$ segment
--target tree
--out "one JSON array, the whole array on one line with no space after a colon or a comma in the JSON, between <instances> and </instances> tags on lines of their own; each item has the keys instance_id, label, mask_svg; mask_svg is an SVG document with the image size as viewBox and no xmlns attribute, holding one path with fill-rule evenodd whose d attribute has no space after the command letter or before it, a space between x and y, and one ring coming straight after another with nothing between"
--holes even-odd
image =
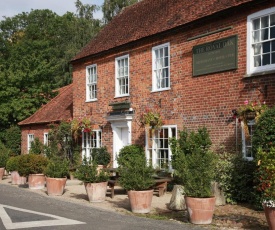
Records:
<instances>
[{"instance_id":1,"label":"tree","mask_svg":"<svg viewBox=\"0 0 275 230\"><path fill-rule=\"evenodd\" d=\"M93 18L93 13L99 8L94 5L84 5L78 0L76 6L78 14L68 12L62 16L60 16L49 10L33 10L29 13L25 13L19 14L13 17L8 17L4 20L0 21L0 132L30 116L38 109L56 95L54 90L71 83L72 70L70 65L70 61L81 48L92 38L96 35L100 28L100 20ZM2 140L4 135L0 135Z\"/></svg>"},{"instance_id":2,"label":"tree","mask_svg":"<svg viewBox=\"0 0 275 230\"><path fill-rule=\"evenodd\" d=\"M110 22L114 16L116 16L123 8L131 5L139 1L140 0L104 0L104 2L102 6L103 18L103 22L106 24Z\"/></svg>"}]
</instances>

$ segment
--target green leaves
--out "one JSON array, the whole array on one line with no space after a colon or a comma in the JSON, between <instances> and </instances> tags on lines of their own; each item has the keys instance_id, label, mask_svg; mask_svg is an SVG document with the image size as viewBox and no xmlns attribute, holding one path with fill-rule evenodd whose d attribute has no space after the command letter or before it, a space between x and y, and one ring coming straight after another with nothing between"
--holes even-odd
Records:
<instances>
[{"instance_id":1,"label":"green leaves","mask_svg":"<svg viewBox=\"0 0 275 230\"><path fill-rule=\"evenodd\" d=\"M4 129L28 117L40 108L42 104L46 104L49 100L55 96L54 90L70 83L72 79L72 71L70 67L70 61L74 56L90 39L96 35L100 28L99 20L93 19L93 14L97 8L93 5L85 5L80 4L76 5L82 13L78 15L69 12L61 17L49 10L33 10L29 13L22 13L10 18L0 21L0 126Z\"/></svg>"},{"instance_id":2,"label":"green leaves","mask_svg":"<svg viewBox=\"0 0 275 230\"><path fill-rule=\"evenodd\" d=\"M215 174L215 167L217 158L215 154L209 151L211 141L207 130L204 126L203 128L199 128L197 132L192 131L190 133L185 129L179 132L179 140L171 139L170 144L173 155L172 156L172 166L175 171L175 177L178 183L183 185L186 196L199 197L211 197L211 182L213 181Z\"/></svg>"},{"instance_id":3,"label":"green leaves","mask_svg":"<svg viewBox=\"0 0 275 230\"><path fill-rule=\"evenodd\" d=\"M145 190L149 189L154 183L153 179L153 175L154 169L150 166L146 160L145 154L143 150L140 146L134 145L130 145L122 148L120 151L118 159L119 167L118 169L119 173L119 182L122 187L127 190L134 190L138 191Z\"/></svg>"}]
</instances>

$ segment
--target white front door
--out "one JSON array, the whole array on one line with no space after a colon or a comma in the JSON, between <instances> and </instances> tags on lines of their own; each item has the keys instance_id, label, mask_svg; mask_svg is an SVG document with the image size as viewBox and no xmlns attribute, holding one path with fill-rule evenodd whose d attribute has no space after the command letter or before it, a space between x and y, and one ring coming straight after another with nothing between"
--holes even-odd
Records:
<instances>
[{"instance_id":1,"label":"white front door","mask_svg":"<svg viewBox=\"0 0 275 230\"><path fill-rule=\"evenodd\" d=\"M110 121L113 133L113 166L114 168L118 167L117 161L117 157L119 153L120 149L127 145L131 145L132 125L133 114L125 114L123 115L115 115L107 117L107 120Z\"/></svg>"},{"instance_id":2,"label":"white front door","mask_svg":"<svg viewBox=\"0 0 275 230\"><path fill-rule=\"evenodd\" d=\"M128 132L128 127L115 127L117 128L113 128L114 140L113 144L114 148L114 162L113 167L118 167L117 160L117 158L119 154L120 149L124 147L125 146L130 144L129 141L128 135L129 131Z\"/></svg>"}]
</instances>

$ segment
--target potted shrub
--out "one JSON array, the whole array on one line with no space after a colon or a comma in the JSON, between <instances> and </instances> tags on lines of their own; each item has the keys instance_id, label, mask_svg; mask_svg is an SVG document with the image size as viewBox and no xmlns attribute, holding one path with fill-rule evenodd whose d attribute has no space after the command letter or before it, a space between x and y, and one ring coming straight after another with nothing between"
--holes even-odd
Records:
<instances>
[{"instance_id":1,"label":"potted shrub","mask_svg":"<svg viewBox=\"0 0 275 230\"><path fill-rule=\"evenodd\" d=\"M110 153L108 152L106 147L101 147L99 148L93 148L92 151L92 159L99 165L97 166L102 165L104 167L106 167L110 162L111 156L110 158Z\"/></svg>"},{"instance_id":2,"label":"potted shrub","mask_svg":"<svg viewBox=\"0 0 275 230\"><path fill-rule=\"evenodd\" d=\"M13 185L17 185L26 184L26 177L20 176L18 172L19 164L20 157L23 155L19 155L17 156L13 156L8 159L6 166L6 170L11 173L11 184Z\"/></svg>"},{"instance_id":3,"label":"potted shrub","mask_svg":"<svg viewBox=\"0 0 275 230\"><path fill-rule=\"evenodd\" d=\"M146 160L144 150L140 146L134 145L130 145L122 148L119 153L118 159L119 168L118 166L119 179L119 183L123 188L127 190L129 198L131 208L132 212L137 213L149 213L151 209L151 204L153 195L153 191L152 187L154 184L153 173L154 175L154 170L151 165L150 166Z\"/></svg>"},{"instance_id":4,"label":"potted shrub","mask_svg":"<svg viewBox=\"0 0 275 230\"><path fill-rule=\"evenodd\" d=\"M51 159L50 159L48 164L44 171L45 177L46 175L46 183L47 193L48 195L52 195L61 196L64 192L65 187L67 179L67 177L69 174L69 161L65 159L56 157Z\"/></svg>"},{"instance_id":5,"label":"potted shrub","mask_svg":"<svg viewBox=\"0 0 275 230\"><path fill-rule=\"evenodd\" d=\"M263 197L262 198L262 203L267 221L269 226L269 229L275 229L275 148L271 147L269 151L264 151L260 147L256 155L256 161L258 165L258 167L256 173L257 179L259 183L258 183L257 187L258 191L262 192Z\"/></svg>"},{"instance_id":6,"label":"potted shrub","mask_svg":"<svg viewBox=\"0 0 275 230\"><path fill-rule=\"evenodd\" d=\"M1 142L0 145L0 180L2 180L3 176L4 176L6 164L9 157L9 151Z\"/></svg>"},{"instance_id":7,"label":"potted shrub","mask_svg":"<svg viewBox=\"0 0 275 230\"><path fill-rule=\"evenodd\" d=\"M193 132L189 134L184 130L180 135L180 139L178 140L173 139L171 147L173 154L172 161L172 165L178 178L178 180L184 187L185 200L190 222L194 224L211 224L215 205L215 198L212 193L211 188L211 182L213 182L215 175L215 168L217 157L213 152L209 151L210 141L206 128L201 128L197 133ZM197 148L199 145L192 143L192 140L202 141L201 146ZM190 148L192 144L194 148Z\"/></svg>"},{"instance_id":8,"label":"potted shrub","mask_svg":"<svg viewBox=\"0 0 275 230\"><path fill-rule=\"evenodd\" d=\"M45 177L43 173L48 163L48 159L45 156L41 155L29 154L25 154L20 157L19 162L19 166L18 171L20 176L27 176L28 178L28 184L30 189L43 189L45 185Z\"/></svg>"},{"instance_id":9,"label":"potted shrub","mask_svg":"<svg viewBox=\"0 0 275 230\"><path fill-rule=\"evenodd\" d=\"M84 157L82 165L80 165L77 169L75 173L76 178L84 182L84 185L90 202L102 202L105 200L106 196L107 188L107 184L109 177L109 175L103 170L97 170L97 163L90 158L88 159Z\"/></svg>"}]
</instances>

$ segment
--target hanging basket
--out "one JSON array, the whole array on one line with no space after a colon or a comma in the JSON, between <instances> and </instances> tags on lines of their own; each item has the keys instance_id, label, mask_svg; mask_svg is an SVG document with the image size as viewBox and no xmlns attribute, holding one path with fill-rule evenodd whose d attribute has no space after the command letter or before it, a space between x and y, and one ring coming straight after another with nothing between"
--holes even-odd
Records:
<instances>
[{"instance_id":1,"label":"hanging basket","mask_svg":"<svg viewBox=\"0 0 275 230\"><path fill-rule=\"evenodd\" d=\"M246 120L254 120L256 117L256 112L254 111L249 111L245 113Z\"/></svg>"}]
</instances>

